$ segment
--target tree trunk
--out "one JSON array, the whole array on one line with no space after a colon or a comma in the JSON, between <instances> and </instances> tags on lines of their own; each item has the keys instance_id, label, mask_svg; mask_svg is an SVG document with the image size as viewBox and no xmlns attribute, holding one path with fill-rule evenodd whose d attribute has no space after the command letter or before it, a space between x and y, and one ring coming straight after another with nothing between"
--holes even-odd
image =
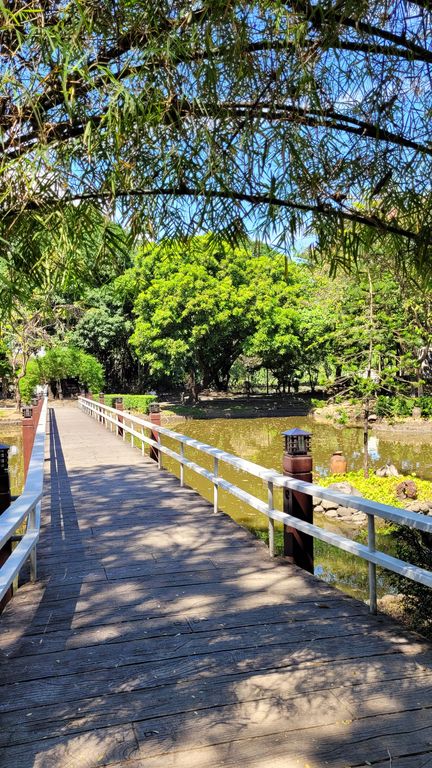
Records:
<instances>
[{"instance_id":1,"label":"tree trunk","mask_svg":"<svg viewBox=\"0 0 432 768\"><path fill-rule=\"evenodd\" d=\"M364 402L363 423L363 440L364 454L363 461L364 477L367 479L369 476L369 462L368 443L369 421L369 401L368 399Z\"/></svg>"}]
</instances>

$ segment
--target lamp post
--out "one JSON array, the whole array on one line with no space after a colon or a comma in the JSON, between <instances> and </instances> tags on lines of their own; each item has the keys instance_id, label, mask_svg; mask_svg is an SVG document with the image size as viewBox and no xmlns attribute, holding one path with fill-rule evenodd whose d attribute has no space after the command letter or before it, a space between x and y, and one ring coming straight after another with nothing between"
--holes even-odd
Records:
<instances>
[{"instance_id":1,"label":"lamp post","mask_svg":"<svg viewBox=\"0 0 432 768\"><path fill-rule=\"evenodd\" d=\"M295 428L282 433L284 438L283 474L296 480L301 480L305 482L312 482L311 433ZM313 544L313 537L290 526L284 526L284 553L291 562L309 572L314 573ZM313 523L313 502L312 497L301 492L291 490L286 488L283 495L284 499L284 512L306 522Z\"/></svg>"}]
</instances>

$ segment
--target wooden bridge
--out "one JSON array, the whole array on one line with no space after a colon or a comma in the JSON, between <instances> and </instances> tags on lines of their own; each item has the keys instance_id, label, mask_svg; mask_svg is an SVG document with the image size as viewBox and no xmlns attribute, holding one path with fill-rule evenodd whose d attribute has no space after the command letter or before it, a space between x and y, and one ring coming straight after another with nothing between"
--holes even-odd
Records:
<instances>
[{"instance_id":1,"label":"wooden bridge","mask_svg":"<svg viewBox=\"0 0 432 768\"><path fill-rule=\"evenodd\" d=\"M324 767L424 768L432 766L432 647L384 617L371 616L365 606L279 559L270 559L265 546L223 514L213 515L213 507L156 465L72 405L50 410L37 583L21 587L0 618L0 765L5 768L313 768Z\"/></svg>"}]
</instances>

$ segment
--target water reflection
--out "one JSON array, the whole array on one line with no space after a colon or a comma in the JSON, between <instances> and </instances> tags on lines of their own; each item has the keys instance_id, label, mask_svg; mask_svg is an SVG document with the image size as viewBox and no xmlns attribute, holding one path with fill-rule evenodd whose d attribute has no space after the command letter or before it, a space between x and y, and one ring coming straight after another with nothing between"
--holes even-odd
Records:
<instances>
[{"instance_id":1,"label":"water reflection","mask_svg":"<svg viewBox=\"0 0 432 768\"><path fill-rule=\"evenodd\" d=\"M265 466L280 470L283 446L281 432L296 426L312 432L314 468L318 475L324 476L329 473L329 462L331 454L337 450L342 451L348 460L348 470L357 470L362 468L363 460L363 430L345 427L341 428L315 422L312 417L298 418L280 418L236 419L225 419L186 421L172 427L190 436ZM379 467L389 461L395 465L402 474L416 473L421 478L432 480L432 457L430 447L430 436L422 436L418 434L394 433L370 434L369 443L369 454L372 467Z\"/></svg>"},{"instance_id":2,"label":"water reflection","mask_svg":"<svg viewBox=\"0 0 432 768\"><path fill-rule=\"evenodd\" d=\"M0 442L4 443L10 446L9 455L9 470L12 495L18 495L22 493L24 472L23 465L22 442L22 434L20 429L13 430L11 427L6 430L1 432L0 438Z\"/></svg>"}]
</instances>

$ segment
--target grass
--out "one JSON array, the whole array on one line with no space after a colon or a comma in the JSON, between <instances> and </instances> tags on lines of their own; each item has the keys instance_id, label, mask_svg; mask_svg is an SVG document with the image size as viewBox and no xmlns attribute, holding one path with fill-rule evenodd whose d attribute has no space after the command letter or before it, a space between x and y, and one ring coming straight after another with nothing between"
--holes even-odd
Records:
<instances>
[{"instance_id":1,"label":"grass","mask_svg":"<svg viewBox=\"0 0 432 768\"><path fill-rule=\"evenodd\" d=\"M19 412L15 409L9 408L11 409L0 409L0 420L3 419L18 419L20 416Z\"/></svg>"},{"instance_id":2,"label":"grass","mask_svg":"<svg viewBox=\"0 0 432 768\"><path fill-rule=\"evenodd\" d=\"M206 418L206 410L198 406L178 405L174 405L170 404L170 409L162 409L162 414L166 416L181 416L193 418Z\"/></svg>"}]
</instances>

